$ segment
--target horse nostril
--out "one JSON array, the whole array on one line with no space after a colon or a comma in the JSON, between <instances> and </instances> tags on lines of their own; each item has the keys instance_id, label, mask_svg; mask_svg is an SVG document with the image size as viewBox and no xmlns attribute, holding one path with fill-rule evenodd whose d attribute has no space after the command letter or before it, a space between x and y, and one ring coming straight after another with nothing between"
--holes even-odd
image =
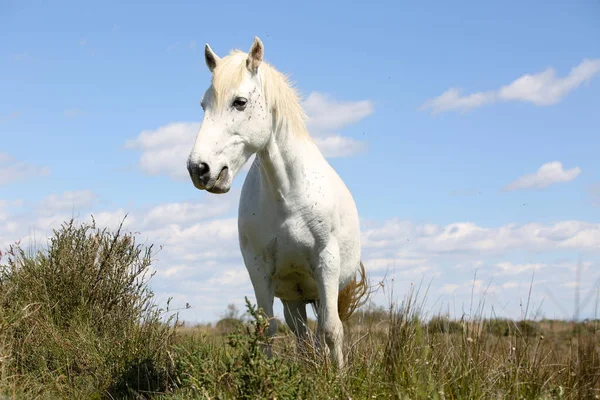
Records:
<instances>
[{"instance_id":1,"label":"horse nostril","mask_svg":"<svg viewBox=\"0 0 600 400\"><path fill-rule=\"evenodd\" d=\"M203 177L209 173L210 171L208 164L204 163L200 163L199 167L198 168L198 175L199 177Z\"/></svg>"},{"instance_id":2,"label":"horse nostril","mask_svg":"<svg viewBox=\"0 0 600 400\"><path fill-rule=\"evenodd\" d=\"M188 161L188 170L190 175L192 179L200 182L204 185L206 185L210 179L210 168L207 163L199 163Z\"/></svg>"}]
</instances>

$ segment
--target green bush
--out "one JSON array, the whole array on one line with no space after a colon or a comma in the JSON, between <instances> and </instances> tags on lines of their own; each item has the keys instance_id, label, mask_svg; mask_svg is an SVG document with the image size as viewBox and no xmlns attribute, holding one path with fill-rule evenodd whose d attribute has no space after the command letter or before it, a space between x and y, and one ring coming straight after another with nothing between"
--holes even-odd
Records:
<instances>
[{"instance_id":1,"label":"green bush","mask_svg":"<svg viewBox=\"0 0 600 400\"><path fill-rule=\"evenodd\" d=\"M273 338L268 335L269 320L246 299L249 321L238 324L235 331L227 335L226 347L215 345L205 336L198 339L190 339L177 348L177 368L180 372L180 380L183 391L180 395L184 398L196 397L201 394L206 398L231 399L270 399L274 398L293 399L313 398L315 387L311 383L311 377L301 367L299 362L283 357L269 357L264 351L265 347L273 345Z\"/></svg>"},{"instance_id":2,"label":"green bush","mask_svg":"<svg viewBox=\"0 0 600 400\"><path fill-rule=\"evenodd\" d=\"M439 315L434 317L428 322L427 327L430 333L458 334L462 333L463 329L461 323L457 321L451 320L447 316Z\"/></svg>"},{"instance_id":3,"label":"green bush","mask_svg":"<svg viewBox=\"0 0 600 400\"><path fill-rule=\"evenodd\" d=\"M239 326L243 325L243 321L238 318L223 318L218 321L215 326L216 330L220 333L224 334L228 334L235 331Z\"/></svg>"},{"instance_id":4,"label":"green bush","mask_svg":"<svg viewBox=\"0 0 600 400\"><path fill-rule=\"evenodd\" d=\"M22 387L27 398L43 394L70 398L123 397L135 393L165 391L172 386L173 365L169 353L175 326L172 316L164 322L162 318L164 311L153 304L153 292L147 287L152 255L152 246L146 247L136 244L134 234L121 232L122 225L113 233L96 228L95 222L78 226L72 220L53 232L46 250L29 255L18 245L12 246L5 255L8 260L0 264L0 391L9 392Z\"/></svg>"}]
</instances>

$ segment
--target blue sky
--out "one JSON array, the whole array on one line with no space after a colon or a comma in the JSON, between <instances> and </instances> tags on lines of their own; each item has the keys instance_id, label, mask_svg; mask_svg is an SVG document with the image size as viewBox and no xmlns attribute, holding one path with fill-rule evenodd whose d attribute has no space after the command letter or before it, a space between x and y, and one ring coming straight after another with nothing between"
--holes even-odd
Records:
<instances>
[{"instance_id":1,"label":"blue sky","mask_svg":"<svg viewBox=\"0 0 600 400\"><path fill-rule=\"evenodd\" d=\"M244 295L253 295L237 250L235 227L237 200L244 175L237 176L232 193L216 198L193 188L183 165L202 117L199 101L211 78L203 59L204 42L222 56L235 47L247 51L255 34L264 41L266 59L296 82L311 117L311 131L354 195L362 220L364 257L374 281L388 269L397 271L395 294L403 294L410 283L433 278L432 292L444 302L467 303L475 270L481 285L492 285L491 302L511 316L520 315L519 302L535 270L536 297L547 316L564 316L559 304L572 304L575 276L573 268L580 256L584 266L582 289L589 292L600 275L600 111L600 4L592 2L463 2L451 5L443 2L346 2L256 3L180 2L148 4L141 2L76 2L6 1L0 9L0 123L0 246L36 233L38 239L73 211L83 219L92 212L110 224L128 211L131 226L165 248L156 266L159 272L153 284L159 294L195 306L181 315L192 320L213 320L228 302L242 303ZM214 232L214 242L201 242L207 231ZM152 147L147 137L162 139L161 147Z\"/></svg>"}]
</instances>

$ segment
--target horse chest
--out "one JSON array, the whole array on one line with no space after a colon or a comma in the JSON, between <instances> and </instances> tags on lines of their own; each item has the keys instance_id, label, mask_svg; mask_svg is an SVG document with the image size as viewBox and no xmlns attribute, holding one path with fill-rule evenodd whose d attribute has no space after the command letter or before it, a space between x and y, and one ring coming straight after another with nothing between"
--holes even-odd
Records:
<instances>
[{"instance_id":1,"label":"horse chest","mask_svg":"<svg viewBox=\"0 0 600 400\"><path fill-rule=\"evenodd\" d=\"M275 229L273 233L276 238L276 243L273 249L273 261L274 271L272 277L274 291L276 296L288 300L313 300L317 298L317 289L314 274L318 254L325 243L326 227L317 215L299 214L289 218Z\"/></svg>"},{"instance_id":2,"label":"horse chest","mask_svg":"<svg viewBox=\"0 0 600 400\"><path fill-rule=\"evenodd\" d=\"M295 217L291 217L279 223L274 222L263 227L263 234L268 241L268 245L263 249L269 253L270 258L275 270L280 270L287 267L287 265L293 264L297 266L302 265L309 264L314 257L315 252L318 251L319 244L321 240L318 230L316 231L301 218Z\"/></svg>"},{"instance_id":3,"label":"horse chest","mask_svg":"<svg viewBox=\"0 0 600 400\"><path fill-rule=\"evenodd\" d=\"M317 287L313 276L317 256L324 242L324 233L326 229L318 216L308 216L304 214L293 214L281 221L257 214L255 219L246 226L246 231L255 233L248 236L252 254L260 254L260 258L269 266L271 283L276 297L286 300L313 300L317 298Z\"/></svg>"}]
</instances>

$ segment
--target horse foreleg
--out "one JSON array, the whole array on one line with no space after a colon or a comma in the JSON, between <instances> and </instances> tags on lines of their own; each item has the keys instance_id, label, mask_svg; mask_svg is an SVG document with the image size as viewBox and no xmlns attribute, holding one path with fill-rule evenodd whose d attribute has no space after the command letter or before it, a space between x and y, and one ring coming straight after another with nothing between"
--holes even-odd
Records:
<instances>
[{"instance_id":1,"label":"horse foreleg","mask_svg":"<svg viewBox=\"0 0 600 400\"><path fill-rule=\"evenodd\" d=\"M307 320L306 305L305 301L299 300L294 301L282 300L284 312L284 317L287 324L297 338L297 342L298 350L304 351L306 345L307 335Z\"/></svg>"},{"instance_id":2,"label":"horse foreleg","mask_svg":"<svg viewBox=\"0 0 600 400\"><path fill-rule=\"evenodd\" d=\"M277 322L274 318L273 306L274 298L274 294L271 282L268 274L263 274L259 268L254 270L249 270L250 279L253 286L258 308L261 309L264 314L269 320L268 336L273 337L277 330ZM270 345L268 346L263 346L263 349L270 358L272 354L271 347Z\"/></svg>"},{"instance_id":3,"label":"horse foreleg","mask_svg":"<svg viewBox=\"0 0 600 400\"><path fill-rule=\"evenodd\" d=\"M341 369L344 364L344 359L342 351L343 337L343 326L338 314L338 301L340 266L340 258L337 240L332 239L318 256L315 274L319 298L318 326L317 333L319 337L323 336L332 356L334 363Z\"/></svg>"}]
</instances>

